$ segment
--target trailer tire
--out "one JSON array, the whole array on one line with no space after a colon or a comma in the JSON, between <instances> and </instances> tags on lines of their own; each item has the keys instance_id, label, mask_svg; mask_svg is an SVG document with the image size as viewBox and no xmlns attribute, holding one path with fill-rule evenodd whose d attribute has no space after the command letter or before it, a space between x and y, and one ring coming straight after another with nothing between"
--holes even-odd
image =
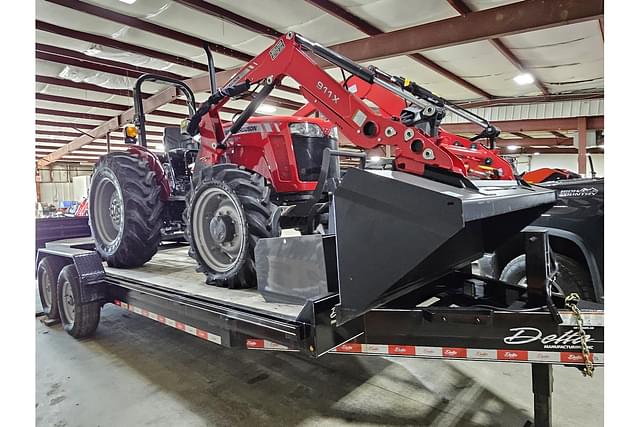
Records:
<instances>
[{"instance_id":1,"label":"trailer tire","mask_svg":"<svg viewBox=\"0 0 640 427\"><path fill-rule=\"evenodd\" d=\"M259 239L280 235L278 230L271 230L270 219L276 207L270 200L270 189L261 175L242 169L232 164L221 164L207 167L201 170L194 179L193 189L188 193L183 218L186 225L185 236L190 244L189 255L198 262L197 270L206 274L206 283L233 289L256 287L254 248Z\"/></svg>"},{"instance_id":2,"label":"trailer tire","mask_svg":"<svg viewBox=\"0 0 640 427\"><path fill-rule=\"evenodd\" d=\"M97 251L110 267L129 268L141 266L155 256L161 237L162 217L164 204L160 197L161 187L156 181L156 175L149 167L147 162L134 153L119 152L102 156L95 167L89 194L89 222Z\"/></svg>"},{"instance_id":3,"label":"trailer tire","mask_svg":"<svg viewBox=\"0 0 640 427\"><path fill-rule=\"evenodd\" d=\"M89 336L93 334L97 328L100 318L100 302L80 303L81 285L77 271L74 265L70 264L62 268L57 281L57 293L60 319L66 332L75 338L81 338Z\"/></svg>"},{"instance_id":4,"label":"trailer tire","mask_svg":"<svg viewBox=\"0 0 640 427\"><path fill-rule=\"evenodd\" d=\"M583 300L595 301L592 284L588 274L579 263L569 257L556 253L555 255L558 265L558 275L556 279L556 283L566 295L573 292L578 293ZM500 276L500 280L513 284L526 284L526 255L520 255L508 263L504 268Z\"/></svg>"},{"instance_id":5,"label":"trailer tire","mask_svg":"<svg viewBox=\"0 0 640 427\"><path fill-rule=\"evenodd\" d=\"M59 319L59 308L57 298L57 281L58 275L65 263L61 260L52 256L47 256L38 263L37 272L37 278L39 295L43 311L49 319L55 320Z\"/></svg>"}]
</instances>

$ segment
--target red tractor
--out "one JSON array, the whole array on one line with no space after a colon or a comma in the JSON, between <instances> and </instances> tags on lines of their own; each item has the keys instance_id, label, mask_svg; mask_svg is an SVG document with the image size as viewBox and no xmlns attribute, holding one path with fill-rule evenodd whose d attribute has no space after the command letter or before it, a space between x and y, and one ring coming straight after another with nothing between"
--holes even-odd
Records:
<instances>
[{"instance_id":1,"label":"red tractor","mask_svg":"<svg viewBox=\"0 0 640 427\"><path fill-rule=\"evenodd\" d=\"M180 231L182 227L192 255L209 283L233 288L256 286L255 248L260 240L280 236L280 228L296 228L303 234L325 233L334 236L342 299L348 301L345 280L352 286L365 278L377 301L413 287L418 277L437 277L488 250L524 226L546 209L553 195L531 189L515 177L509 164L497 155L494 142L500 131L483 119L443 99L403 77L391 76L374 67L366 68L295 33L286 34L242 68L222 88L216 89L213 61L208 50L212 95L196 110L192 91L182 82L155 76L142 76L135 87L137 142L127 152L107 154L97 163L90 192L90 219L97 250L112 267L139 267L154 255L164 230ZM140 86L146 80L165 81L178 87L187 98L191 116L186 129L165 129L165 153L158 157L146 149L145 122ZM395 158L393 171L367 171L351 167L342 178L338 165L339 156L358 156L364 165L364 154L338 150L337 130L362 150L391 145ZM259 106L287 75L296 81L309 104L295 115L251 118ZM444 132L439 125L447 110L483 127L477 137L468 139ZM219 112L228 100L249 94L253 101L230 123L222 122ZM332 79L312 58L312 53L351 75L340 82ZM312 111L318 111L324 118L307 118ZM444 259L438 249L449 249ZM488 149L478 140L488 139Z\"/></svg>"}]
</instances>

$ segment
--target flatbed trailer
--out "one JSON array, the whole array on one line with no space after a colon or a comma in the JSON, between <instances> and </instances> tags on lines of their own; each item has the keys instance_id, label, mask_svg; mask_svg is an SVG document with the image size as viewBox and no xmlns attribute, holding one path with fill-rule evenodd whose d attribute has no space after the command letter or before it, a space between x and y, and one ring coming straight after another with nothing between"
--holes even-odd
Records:
<instances>
[{"instance_id":1,"label":"flatbed trailer","mask_svg":"<svg viewBox=\"0 0 640 427\"><path fill-rule=\"evenodd\" d=\"M535 426L551 426L552 365L565 365L588 369L584 366L604 366L604 305L580 301L574 308L554 308L562 302L548 294L551 254L546 233L535 232L527 234L528 290L490 279L482 279L468 272L459 272L443 279L435 286L426 286L340 326L335 325L335 308L340 294L334 294L299 305L266 302L256 289L229 289L205 285L202 274L197 272L185 245L175 244L162 247L154 258L142 267L133 269L118 269L105 266L92 247L91 239L73 239L47 243L46 247L38 251L37 262L47 258L60 267L72 264L77 272L77 283L60 303L59 310L97 310L98 319L101 305L110 303L150 319L226 347L268 351L295 351L315 358L327 353L481 361L531 363L532 369ZM95 327L73 334L78 337L92 333ZM48 323L60 321L53 317Z\"/></svg>"}]
</instances>

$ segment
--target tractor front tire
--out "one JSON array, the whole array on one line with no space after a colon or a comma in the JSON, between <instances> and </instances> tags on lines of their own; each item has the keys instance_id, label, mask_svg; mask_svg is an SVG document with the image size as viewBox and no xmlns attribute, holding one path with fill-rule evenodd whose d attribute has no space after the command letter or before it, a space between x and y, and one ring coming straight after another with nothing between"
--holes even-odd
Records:
<instances>
[{"instance_id":1,"label":"tractor front tire","mask_svg":"<svg viewBox=\"0 0 640 427\"><path fill-rule=\"evenodd\" d=\"M222 164L208 167L200 171L194 182L194 186L187 196L186 207L183 218L186 225L185 235L190 245L189 255L198 262L198 271L205 273L207 284L227 287L232 289L256 287L256 280L254 250L258 239L279 236L279 230L271 230L270 219L276 207L270 200L270 189L261 175L242 169L235 165Z\"/></svg>"},{"instance_id":2,"label":"tractor front tire","mask_svg":"<svg viewBox=\"0 0 640 427\"><path fill-rule=\"evenodd\" d=\"M108 154L101 157L94 170L89 195L89 222L97 251L109 266L121 268L140 267L155 255L161 237L162 216L164 204L160 197L161 187L156 181L155 173L150 169L148 163L135 154L122 152Z\"/></svg>"}]
</instances>

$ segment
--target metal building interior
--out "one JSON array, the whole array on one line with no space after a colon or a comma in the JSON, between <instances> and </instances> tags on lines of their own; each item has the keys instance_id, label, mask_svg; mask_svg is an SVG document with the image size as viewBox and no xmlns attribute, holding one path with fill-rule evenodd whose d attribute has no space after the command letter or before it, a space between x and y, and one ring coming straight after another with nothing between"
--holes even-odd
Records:
<instances>
[{"instance_id":1,"label":"metal building interior","mask_svg":"<svg viewBox=\"0 0 640 427\"><path fill-rule=\"evenodd\" d=\"M572 172L575 178L604 178L604 1L479 0L36 0L35 44L35 152L38 217L70 215L87 198L95 165L103 155L129 149L122 127L135 121L133 90L137 78L149 73L187 83L200 106L211 96L205 43L214 55L218 86L224 84L241 68L283 36L296 32L365 67L374 66L393 76L402 76L499 127L495 153L510 162L518 175L546 168ZM528 364L328 355L314 360L288 352L255 352L221 347L112 306L104 306L99 329L92 338L71 342L62 328L37 322L36 425L340 425L354 422L369 425L506 426L523 425L534 416ZM603 369L587 380L572 367L556 367L554 397L559 402L553 415L557 425L602 426ZM146 147L157 156L165 152L163 133L166 127L179 127L188 116L187 102L175 87L148 81L144 90ZM255 117L290 116L306 105L305 88L286 76L257 108ZM364 153L369 166L394 160L396 153L391 145L364 148L339 132L338 149ZM227 102L219 113L221 121L232 123L249 107L255 93L246 93ZM440 123L443 130L469 139L478 133L477 125L449 113ZM326 61L320 65L337 82L343 81L344 71ZM342 170L357 167L359 160L340 158Z\"/></svg>"}]
</instances>

